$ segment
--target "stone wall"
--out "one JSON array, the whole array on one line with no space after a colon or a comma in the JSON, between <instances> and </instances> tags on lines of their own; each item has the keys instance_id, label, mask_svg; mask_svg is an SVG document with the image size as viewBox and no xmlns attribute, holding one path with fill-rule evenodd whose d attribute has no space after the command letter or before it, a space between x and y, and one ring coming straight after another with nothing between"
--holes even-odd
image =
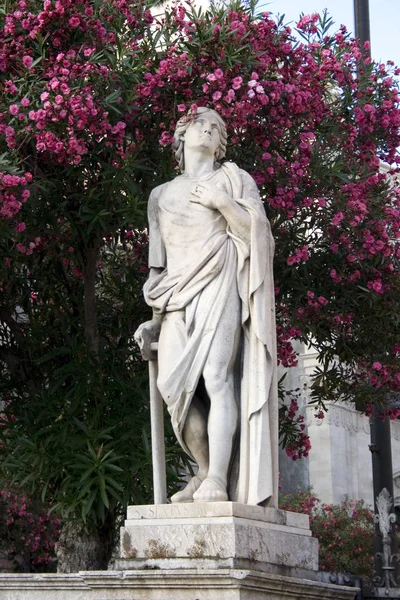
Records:
<instances>
[{"instance_id":1,"label":"stone wall","mask_svg":"<svg viewBox=\"0 0 400 600\"><path fill-rule=\"evenodd\" d=\"M370 430L369 419L354 409L353 405L345 403L327 403L328 411L324 419L315 419L313 406L307 406L310 399L310 376L317 364L317 355L313 348L308 349L299 344L296 349L299 353L298 366L289 370L285 381L287 389L300 388L301 394L300 404L305 417L312 448L308 459L303 459L294 462L281 451L280 460L280 472L283 491L289 493L305 489L310 485L324 503L339 503L346 494L354 500L363 499L372 506L373 502L372 471L371 454L369 450L370 438ZM395 494L395 503L400 506L400 420L391 421L392 443L392 453Z\"/></svg>"}]
</instances>

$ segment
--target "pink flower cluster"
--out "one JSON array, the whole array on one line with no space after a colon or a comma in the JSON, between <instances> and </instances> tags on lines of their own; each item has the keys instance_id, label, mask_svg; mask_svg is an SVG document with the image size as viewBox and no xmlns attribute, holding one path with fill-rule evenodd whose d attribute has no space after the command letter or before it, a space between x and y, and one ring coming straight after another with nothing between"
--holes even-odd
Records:
<instances>
[{"instance_id":1,"label":"pink flower cluster","mask_svg":"<svg viewBox=\"0 0 400 600\"><path fill-rule=\"evenodd\" d=\"M278 363L287 368L297 366L298 358L293 348L291 341L295 338L301 338L301 332L287 323L284 325L277 325L277 333L278 355Z\"/></svg>"},{"instance_id":2,"label":"pink flower cluster","mask_svg":"<svg viewBox=\"0 0 400 600\"><path fill-rule=\"evenodd\" d=\"M298 400L299 392L286 392L286 396L290 398L290 404L284 404L280 409L279 416L281 424L281 430L285 431L286 438L285 451L288 457L295 461L303 457L307 457L311 448L311 444L310 439L305 430L304 416L298 413L299 409ZM283 423L287 421L287 426Z\"/></svg>"},{"instance_id":3,"label":"pink flower cluster","mask_svg":"<svg viewBox=\"0 0 400 600\"><path fill-rule=\"evenodd\" d=\"M4 220L9 220L13 222L16 229L16 231L23 231L25 227L24 223L18 222L15 218L24 203L29 199L30 195L29 185L32 181L32 175L29 171L21 175L14 175L4 172L0 172L0 218Z\"/></svg>"},{"instance_id":4,"label":"pink flower cluster","mask_svg":"<svg viewBox=\"0 0 400 600\"><path fill-rule=\"evenodd\" d=\"M370 365L364 365L364 369L360 376L361 379L367 380L369 385L376 389L378 389L388 385L393 392L400 392L400 372L391 364L384 364L379 361L375 361ZM400 409L388 409L388 415L391 418L396 418L400 413Z\"/></svg>"},{"instance_id":5,"label":"pink flower cluster","mask_svg":"<svg viewBox=\"0 0 400 600\"><path fill-rule=\"evenodd\" d=\"M372 574L374 559L372 553L365 550L371 548L374 531L373 520L373 514L370 507L362 501L352 501L347 498L338 505L330 505L321 503L318 497L310 489L293 494L283 495L279 506L285 510L309 514L310 518L310 527L314 537L318 538L320 553L320 569L329 572L350 573L355 576L370 578Z\"/></svg>"},{"instance_id":6,"label":"pink flower cluster","mask_svg":"<svg viewBox=\"0 0 400 600\"><path fill-rule=\"evenodd\" d=\"M14 73L13 79L6 81L5 91L12 96L7 113L0 115L0 134L4 134L8 149L14 149L28 137L34 138L37 152L44 155L44 160L53 159L56 163L78 165L89 151L102 148L105 155L115 148L117 156L123 158L129 146L126 142L126 124L124 120L116 118L118 111L110 110L110 103L102 93L102 89L118 90L118 79L106 64L91 59L98 49L115 43L115 35L112 30L115 19L125 19L125 23L135 30L134 40L137 46L144 28L152 22L151 14L139 3L128 0L114 0L104 5L101 11L101 21L88 0L77 3L70 0L45 1L43 11L35 15L28 10L26 1L22 0L15 11L6 16L4 30L7 37L0 40L0 73ZM32 55L31 41L38 35L45 35L48 40L46 56L36 67ZM85 39L71 48L70 38L76 29ZM26 85L20 83L26 69L30 70L30 80L26 78ZM29 84L37 74L36 87ZM115 97L111 102L117 104L122 98Z\"/></svg>"},{"instance_id":7,"label":"pink flower cluster","mask_svg":"<svg viewBox=\"0 0 400 600\"><path fill-rule=\"evenodd\" d=\"M60 533L60 520L53 517L41 507L38 502L34 502L29 498L6 487L0 491L0 552L11 559L18 555L25 557L31 564L33 568L46 565L55 558L54 547Z\"/></svg>"},{"instance_id":8,"label":"pink flower cluster","mask_svg":"<svg viewBox=\"0 0 400 600\"><path fill-rule=\"evenodd\" d=\"M294 255L288 257L287 260L287 264L290 266L294 264L299 264L307 261L309 257L309 253L308 248L306 245L304 245L297 249Z\"/></svg>"}]
</instances>

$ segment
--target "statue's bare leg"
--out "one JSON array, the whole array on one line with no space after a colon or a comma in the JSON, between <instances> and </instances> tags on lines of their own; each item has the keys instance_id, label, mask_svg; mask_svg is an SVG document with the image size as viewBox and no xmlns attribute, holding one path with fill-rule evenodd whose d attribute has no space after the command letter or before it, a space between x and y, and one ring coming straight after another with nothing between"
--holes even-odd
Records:
<instances>
[{"instance_id":1,"label":"statue's bare leg","mask_svg":"<svg viewBox=\"0 0 400 600\"><path fill-rule=\"evenodd\" d=\"M227 476L232 453L233 441L237 426L238 412L234 384L234 372L240 337L240 310L238 294L232 293L229 298L214 338L203 372L205 385L210 402L208 425L209 467L207 476L193 496L194 502L215 501L228 501L227 488Z\"/></svg>"},{"instance_id":2,"label":"statue's bare leg","mask_svg":"<svg viewBox=\"0 0 400 600\"><path fill-rule=\"evenodd\" d=\"M183 435L184 442L198 465L198 471L196 475L192 477L184 489L178 492L171 497L171 502L175 503L182 502L192 502L194 494L200 486L203 480L207 477L209 466L208 437L207 430L207 412L204 405L198 398L194 397L191 403L186 420Z\"/></svg>"},{"instance_id":3,"label":"statue's bare leg","mask_svg":"<svg viewBox=\"0 0 400 600\"><path fill-rule=\"evenodd\" d=\"M231 381L224 382L220 387L218 391L213 390L208 423L209 455L209 469L206 477L193 496L193 500L199 502L203 501L211 502L228 500L227 489L227 480L228 470L232 453L233 441L237 426L237 408L233 390L233 377L229 377Z\"/></svg>"},{"instance_id":4,"label":"statue's bare leg","mask_svg":"<svg viewBox=\"0 0 400 600\"><path fill-rule=\"evenodd\" d=\"M209 462L207 424L208 418L208 409L201 398L194 396L189 408L182 434L183 442L198 465L198 472L189 482L186 487L175 494L171 498L172 503L193 501L193 495L207 475ZM175 365L175 361L184 351L187 341L184 311L177 311L167 314L162 326L159 345L159 378L158 382L159 388L167 405L173 403L163 391L163 381L169 374L171 370Z\"/></svg>"},{"instance_id":5,"label":"statue's bare leg","mask_svg":"<svg viewBox=\"0 0 400 600\"><path fill-rule=\"evenodd\" d=\"M207 413L199 398L193 397L186 419L183 433L183 441L190 453L199 465L199 472L179 493L172 498L172 502L211 501L227 501L227 476L232 453L233 441L237 426L237 407L234 390L234 371L239 343L241 327L240 322L240 302L236 284L236 278L232 277L230 284L230 292L224 305L224 310L218 323L202 373L206 390L210 405ZM161 330L159 350L159 388L167 404L175 401L168 398L168 391L163 392L163 381L169 374L174 366L176 356L180 356L187 343L187 335L183 310L167 314ZM197 304L197 311L208 312L210 299L204 293Z\"/></svg>"}]
</instances>

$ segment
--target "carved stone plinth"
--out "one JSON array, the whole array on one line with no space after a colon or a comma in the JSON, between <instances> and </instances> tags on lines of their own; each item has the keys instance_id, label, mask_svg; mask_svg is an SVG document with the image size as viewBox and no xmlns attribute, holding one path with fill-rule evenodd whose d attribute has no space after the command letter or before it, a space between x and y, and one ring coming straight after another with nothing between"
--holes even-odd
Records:
<instances>
[{"instance_id":1,"label":"carved stone plinth","mask_svg":"<svg viewBox=\"0 0 400 600\"><path fill-rule=\"evenodd\" d=\"M315 573L318 568L318 541L312 538L307 515L274 509L229 502L214 503L135 506L129 507L125 526L121 531L121 558L116 565L123 570L150 568L172 569L181 568L243 568L285 575L303 576Z\"/></svg>"},{"instance_id":2,"label":"carved stone plinth","mask_svg":"<svg viewBox=\"0 0 400 600\"><path fill-rule=\"evenodd\" d=\"M353 588L269 574L256 571L233 569L202 570L198 569L154 570L147 569L127 572L84 572L68 575L39 574L0 575L0 600L163 600L329 600L354 600L357 590Z\"/></svg>"},{"instance_id":3,"label":"carved stone plinth","mask_svg":"<svg viewBox=\"0 0 400 600\"><path fill-rule=\"evenodd\" d=\"M116 565L116 570L105 572L84 572L67 575L40 574L0 575L0 600L252 600L354 600L358 589L318 581L318 542L310 536L308 516L284 511L228 502L219 503L137 506L129 507L127 521L121 531L121 558Z\"/></svg>"}]
</instances>

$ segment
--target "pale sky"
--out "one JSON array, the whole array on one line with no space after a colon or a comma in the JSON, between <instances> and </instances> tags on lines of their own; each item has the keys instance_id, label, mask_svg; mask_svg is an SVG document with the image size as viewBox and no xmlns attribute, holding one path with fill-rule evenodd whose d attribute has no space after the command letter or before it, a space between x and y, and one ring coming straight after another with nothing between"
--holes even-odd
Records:
<instances>
[{"instance_id":1,"label":"pale sky","mask_svg":"<svg viewBox=\"0 0 400 600\"><path fill-rule=\"evenodd\" d=\"M393 61L400 67L400 0L369 0L370 25L371 37L371 51L373 59L379 62ZM314 12L320 13L326 8L338 27L343 23L354 35L354 23L353 0L259 0L257 11L265 10L275 14L285 15L285 23L296 22L300 13L310 14Z\"/></svg>"}]
</instances>

